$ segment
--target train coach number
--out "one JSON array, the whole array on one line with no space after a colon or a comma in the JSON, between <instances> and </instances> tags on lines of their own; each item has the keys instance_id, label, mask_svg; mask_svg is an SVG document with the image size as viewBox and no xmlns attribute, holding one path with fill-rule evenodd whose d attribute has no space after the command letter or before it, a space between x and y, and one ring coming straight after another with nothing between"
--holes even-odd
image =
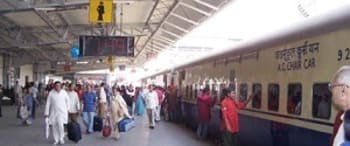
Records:
<instances>
[{"instance_id":1,"label":"train coach number","mask_svg":"<svg viewBox=\"0 0 350 146\"><path fill-rule=\"evenodd\" d=\"M337 60L339 61L344 60L350 60L350 49L348 48L344 49L345 50L339 49L338 52L338 56Z\"/></svg>"}]
</instances>

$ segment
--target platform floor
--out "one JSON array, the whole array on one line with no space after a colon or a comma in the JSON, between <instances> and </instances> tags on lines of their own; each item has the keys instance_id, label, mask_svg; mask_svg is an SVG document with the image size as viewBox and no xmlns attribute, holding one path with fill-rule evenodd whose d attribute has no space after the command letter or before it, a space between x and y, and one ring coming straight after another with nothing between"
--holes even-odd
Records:
<instances>
[{"instance_id":1,"label":"platform floor","mask_svg":"<svg viewBox=\"0 0 350 146\"><path fill-rule=\"evenodd\" d=\"M97 145L106 146L213 146L213 143L197 140L196 137L195 132L185 128L183 126L170 123L162 121L154 130L148 129L147 116L136 117L136 127L130 131L126 133L122 133L121 138L117 141L111 137L107 138L102 137L101 133L95 133L87 135L83 132L83 137L81 141L77 144L73 142L66 139L66 145L83 146L99 146ZM37 114L37 118L33 121L33 125L29 126L25 126L21 125L19 120L16 117L16 106L3 106L3 117L0 118L0 146L37 146L52 145L53 141L52 135L48 141L44 137L44 127L43 110L44 106L39 107ZM82 132L86 128L81 124Z\"/></svg>"}]
</instances>

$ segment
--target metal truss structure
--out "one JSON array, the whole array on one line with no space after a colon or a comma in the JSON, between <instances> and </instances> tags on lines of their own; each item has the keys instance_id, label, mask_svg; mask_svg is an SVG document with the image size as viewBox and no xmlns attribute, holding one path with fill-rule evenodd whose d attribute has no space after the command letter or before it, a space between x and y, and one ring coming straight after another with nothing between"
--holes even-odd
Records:
<instances>
[{"instance_id":1,"label":"metal truss structure","mask_svg":"<svg viewBox=\"0 0 350 146\"><path fill-rule=\"evenodd\" d=\"M62 71L63 62L67 65L71 65L72 71L107 68L102 58L92 57L83 58L76 60L70 59L70 46L78 44L78 35L96 35L113 36L117 35L128 36L135 36L135 57L121 57L117 58L116 63L125 65L138 66L142 65L147 59L148 54L156 54L171 47L174 43L227 4L231 0L113 0L113 6L115 11L112 24L90 24L87 20L88 18L89 0L0 0L0 53L13 59L13 66L17 66L30 63L43 63L49 64L49 69L55 68L58 71ZM87 65L77 64L78 61L88 61Z\"/></svg>"}]
</instances>

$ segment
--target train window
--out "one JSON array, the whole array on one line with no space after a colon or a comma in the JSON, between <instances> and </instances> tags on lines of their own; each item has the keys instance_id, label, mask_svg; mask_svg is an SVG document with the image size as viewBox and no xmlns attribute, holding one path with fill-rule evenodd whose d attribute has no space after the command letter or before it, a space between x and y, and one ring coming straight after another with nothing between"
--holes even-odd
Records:
<instances>
[{"instance_id":1,"label":"train window","mask_svg":"<svg viewBox=\"0 0 350 146\"><path fill-rule=\"evenodd\" d=\"M186 93L185 94L187 99L189 95L189 86L187 84L186 89Z\"/></svg>"},{"instance_id":2,"label":"train window","mask_svg":"<svg viewBox=\"0 0 350 146\"><path fill-rule=\"evenodd\" d=\"M278 111L279 107L279 84L269 84L268 87L268 109L274 111Z\"/></svg>"},{"instance_id":3,"label":"train window","mask_svg":"<svg viewBox=\"0 0 350 146\"><path fill-rule=\"evenodd\" d=\"M328 119L330 118L331 104L331 99L332 95L330 91L328 89L328 83L318 83L313 85L313 109L312 107L313 112L313 116L319 118Z\"/></svg>"},{"instance_id":4,"label":"train window","mask_svg":"<svg viewBox=\"0 0 350 146\"><path fill-rule=\"evenodd\" d=\"M218 96L217 85L216 84L212 84L212 88L211 93L212 97L214 97L214 98Z\"/></svg>"},{"instance_id":5,"label":"train window","mask_svg":"<svg viewBox=\"0 0 350 146\"><path fill-rule=\"evenodd\" d=\"M239 90L239 101L242 102L247 100L248 90L248 85L246 83L242 83L241 85L240 83Z\"/></svg>"},{"instance_id":6,"label":"train window","mask_svg":"<svg viewBox=\"0 0 350 146\"><path fill-rule=\"evenodd\" d=\"M198 88L196 84L194 86L194 98L197 98L198 96Z\"/></svg>"},{"instance_id":7,"label":"train window","mask_svg":"<svg viewBox=\"0 0 350 146\"><path fill-rule=\"evenodd\" d=\"M260 109L261 107L261 101L262 89L262 85L258 83L254 83L256 84L253 84L252 89L252 97L253 95L252 103L252 107L255 108Z\"/></svg>"},{"instance_id":8,"label":"train window","mask_svg":"<svg viewBox=\"0 0 350 146\"><path fill-rule=\"evenodd\" d=\"M288 84L288 93L287 108L287 112L292 114L296 114L300 115L301 114L302 96L302 85L299 83Z\"/></svg>"},{"instance_id":9,"label":"train window","mask_svg":"<svg viewBox=\"0 0 350 146\"><path fill-rule=\"evenodd\" d=\"M220 84L220 90L219 88L220 94L219 93L220 97L219 100L220 98L220 102L223 97L224 99L224 95L221 95L224 93L222 92L223 90L226 86L225 84Z\"/></svg>"},{"instance_id":10,"label":"train window","mask_svg":"<svg viewBox=\"0 0 350 146\"><path fill-rule=\"evenodd\" d=\"M189 94L191 99L192 97L193 99L193 85L190 85L190 89L188 90L190 90L190 94Z\"/></svg>"}]
</instances>

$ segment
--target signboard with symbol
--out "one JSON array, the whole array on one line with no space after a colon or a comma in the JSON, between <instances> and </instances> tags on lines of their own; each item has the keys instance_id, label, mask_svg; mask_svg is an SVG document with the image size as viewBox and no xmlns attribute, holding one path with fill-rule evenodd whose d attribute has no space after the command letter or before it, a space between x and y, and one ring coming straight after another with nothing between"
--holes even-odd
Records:
<instances>
[{"instance_id":1,"label":"signboard with symbol","mask_svg":"<svg viewBox=\"0 0 350 146\"><path fill-rule=\"evenodd\" d=\"M113 4L113 0L90 0L89 7L89 22L92 23L111 23L112 21L112 14Z\"/></svg>"}]
</instances>

